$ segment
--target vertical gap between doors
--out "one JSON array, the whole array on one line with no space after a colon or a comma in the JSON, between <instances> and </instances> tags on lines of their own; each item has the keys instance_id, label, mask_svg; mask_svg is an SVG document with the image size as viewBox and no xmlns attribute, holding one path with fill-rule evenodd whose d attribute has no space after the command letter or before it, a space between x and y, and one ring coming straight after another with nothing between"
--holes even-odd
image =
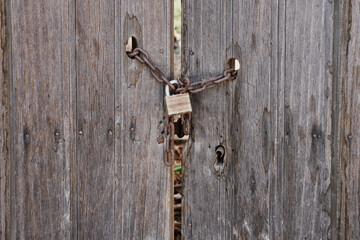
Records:
<instances>
[{"instance_id":1,"label":"vertical gap between doors","mask_svg":"<svg viewBox=\"0 0 360 240\"><path fill-rule=\"evenodd\" d=\"M174 174L173 183L174 181L174 198L173 196L174 205L173 203L174 209L173 208L174 216L174 240L181 240L182 236L181 235L182 209L182 201L183 195L182 191L183 187L182 173L183 169L182 162L182 150L184 147L185 142L175 142L175 146L176 150L175 153ZM181 0L174 0L174 52L174 79L181 77L181 32L182 16L181 18L182 5Z\"/></svg>"}]
</instances>

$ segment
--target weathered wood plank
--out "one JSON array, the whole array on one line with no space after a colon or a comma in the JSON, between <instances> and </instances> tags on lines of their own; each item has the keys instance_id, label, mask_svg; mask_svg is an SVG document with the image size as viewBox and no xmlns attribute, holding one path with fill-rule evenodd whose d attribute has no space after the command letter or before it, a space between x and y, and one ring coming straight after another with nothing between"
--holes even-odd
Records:
<instances>
[{"instance_id":1,"label":"weathered wood plank","mask_svg":"<svg viewBox=\"0 0 360 240\"><path fill-rule=\"evenodd\" d=\"M192 96L193 111L191 140L187 143L187 149L183 150L185 170L183 173L184 185L182 232L184 239L230 239L231 233L231 220L230 203L232 192L232 186L229 180L232 173L232 156L230 122L232 113L231 109L232 83L226 82L220 86ZM192 82L199 81L205 78L222 74L224 69L229 67L226 62L232 53L231 1L201 1L183 1L182 54L182 74L191 77ZM215 173L214 164L216 155L215 150L221 143L225 149L225 167L224 174Z\"/></svg>"},{"instance_id":2,"label":"weathered wood plank","mask_svg":"<svg viewBox=\"0 0 360 240\"><path fill-rule=\"evenodd\" d=\"M10 160L10 144L11 140L10 119L10 104L11 64L11 55L10 36L11 28L10 23L9 4L5 1L0 1L0 54L0 84L1 88L0 93L0 240L4 240L9 239L9 235L8 228L10 221L10 179L9 175L11 171L10 168L11 163Z\"/></svg>"},{"instance_id":3,"label":"weathered wood plank","mask_svg":"<svg viewBox=\"0 0 360 240\"><path fill-rule=\"evenodd\" d=\"M114 159L115 143L114 139L115 99L114 85L115 81L115 34L114 30L115 22L115 2L104 0L92 0L88 1L76 1L76 34L77 38L76 49L77 95L77 129L78 133L77 142L77 185L76 189L77 201L77 239L113 239L115 235L114 223L115 215L114 203L115 179L114 170L115 164Z\"/></svg>"},{"instance_id":4,"label":"weathered wood plank","mask_svg":"<svg viewBox=\"0 0 360 240\"><path fill-rule=\"evenodd\" d=\"M345 228L346 224L345 215L345 200L347 197L344 191L346 184L344 180L344 159L346 159L344 148L344 142L347 141L345 130L344 117L346 106L344 91L347 80L346 75L347 70L349 26L349 5L350 1L346 0L342 0L338 1L334 1L334 35L333 40L334 44L333 52L332 73L333 77L332 88L332 131L331 135L332 145L332 152L331 183L331 212L330 210L331 223L328 234L329 239L345 239L344 237L347 233Z\"/></svg>"},{"instance_id":5,"label":"weathered wood plank","mask_svg":"<svg viewBox=\"0 0 360 240\"><path fill-rule=\"evenodd\" d=\"M129 37L135 37L139 46L147 50L155 63L163 68L168 75L172 76L173 60L172 52L173 48L173 1L164 1L160 0L150 1L135 1L116 1L116 23L115 27L116 33L116 67L115 72L116 76L115 91L116 96L115 103L116 109L115 126L116 130L115 149L116 167L115 165L116 183L115 205L116 209L116 236L122 239L173 239L173 213L171 208L173 200L172 187L172 169L165 166L164 161L164 144L158 144L156 139L162 132L164 128L164 85L155 81L146 67L135 60L129 59L125 52L125 45Z\"/></svg>"},{"instance_id":6,"label":"weathered wood plank","mask_svg":"<svg viewBox=\"0 0 360 240\"><path fill-rule=\"evenodd\" d=\"M278 120L277 140L280 149L275 155L277 161L278 173L276 177L277 191L281 197L278 204L283 223L282 238L287 239L294 239L315 238L326 239L330 225L330 199L331 195L330 180L331 165L332 103L332 71L331 67L333 59L333 18L334 12L333 3L326 1L315 0L311 1L302 1L282 2L280 6L279 31L284 31L284 35L279 34L279 47L282 59L278 60L284 64L279 65L280 71L278 78L277 92L280 92L277 101L282 102L275 110Z\"/></svg>"},{"instance_id":7,"label":"weathered wood plank","mask_svg":"<svg viewBox=\"0 0 360 240\"><path fill-rule=\"evenodd\" d=\"M11 1L12 48L12 71L13 75L11 88L12 152L11 190L12 188L11 200L12 204L10 221L8 230L11 235L8 239L69 239L71 230L70 207L70 164L72 160L71 154L73 143L73 114L74 104L73 79L74 61L72 36L75 26L71 20L74 6L71 1L21 1Z\"/></svg>"},{"instance_id":8,"label":"weathered wood plank","mask_svg":"<svg viewBox=\"0 0 360 240\"><path fill-rule=\"evenodd\" d=\"M360 108L359 100L360 92L360 25L360 1L356 0L342 2L345 11L342 20L343 33L340 37L339 44L345 45L342 52L339 53L343 60L339 66L343 70L340 74L339 79L344 90L343 94L344 128L341 135L342 145L341 174L341 208L340 239L360 239L360 148L360 118L359 120Z\"/></svg>"},{"instance_id":9,"label":"weathered wood plank","mask_svg":"<svg viewBox=\"0 0 360 240\"><path fill-rule=\"evenodd\" d=\"M233 108L229 110L233 112L231 121L233 134L230 136L234 152L232 164L233 174L229 179L234 186L232 204L233 211L231 228L233 239L282 239L271 236L271 214L275 214L270 204L274 201L271 190L273 186L270 177L277 173L273 160L276 125L282 129L282 122L275 122L272 106L273 91L276 80L274 73L276 69L274 64L277 58L275 49L277 45L274 40L277 21L276 9L277 5L276 1L244 1L238 0L233 2L233 32L234 54L237 46L241 47L241 56L233 55L241 59L241 74L234 83Z\"/></svg>"}]
</instances>

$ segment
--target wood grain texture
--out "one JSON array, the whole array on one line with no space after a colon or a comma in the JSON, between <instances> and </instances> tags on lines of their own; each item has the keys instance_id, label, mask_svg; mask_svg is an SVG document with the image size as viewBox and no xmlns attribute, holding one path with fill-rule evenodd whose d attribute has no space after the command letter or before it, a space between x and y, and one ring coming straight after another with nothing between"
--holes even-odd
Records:
<instances>
[{"instance_id":1,"label":"wood grain texture","mask_svg":"<svg viewBox=\"0 0 360 240\"><path fill-rule=\"evenodd\" d=\"M172 75L173 1L159 1L152 3L142 3L130 1L94 1L11 1L11 54L7 51L8 41L5 5L1 5L1 85L1 156L1 212L1 239L172 239L172 170L163 163L164 146L156 141L157 136L162 134L164 123L163 86L150 77L148 69L125 55L125 43L130 34L137 37L139 45L148 50L160 66ZM11 57L13 61L3 62ZM13 73L11 82L9 73ZM154 31L154 23L158 26Z\"/></svg>"},{"instance_id":2,"label":"wood grain texture","mask_svg":"<svg viewBox=\"0 0 360 240\"><path fill-rule=\"evenodd\" d=\"M233 239L282 239L271 235L271 227L281 227L280 222L271 224L273 211L271 204L282 195L274 196L274 189L272 180L282 180L276 175L276 168L274 164L274 150L276 125L280 130L283 126L283 122L277 122L272 108L275 98L273 91L277 79L273 72L278 68L274 65L278 58L275 50L277 45L275 40L277 28L277 1L233 1L233 51L235 52L237 46L241 47L241 56L233 56L241 59L241 74L234 83L234 93L232 97L233 104L231 124L232 130L231 140L234 151L232 164L227 167L232 169L233 176L229 177L232 182L233 187L231 235Z\"/></svg>"},{"instance_id":3,"label":"wood grain texture","mask_svg":"<svg viewBox=\"0 0 360 240\"><path fill-rule=\"evenodd\" d=\"M334 1L334 48L332 68L333 76L333 80L332 95L333 99L332 110L332 119L333 123L332 130L332 157L331 180L331 210L330 214L331 220L331 224L328 236L331 239L344 239L347 234L348 221L346 219L346 210L345 206L347 197L344 190L346 185L345 180L345 173L344 163L347 159L347 151L344 151L345 143L347 140L345 129L345 117L346 110L345 85L347 82L347 72L349 32L351 24L350 9L351 1L346 0Z\"/></svg>"},{"instance_id":4,"label":"wood grain texture","mask_svg":"<svg viewBox=\"0 0 360 240\"><path fill-rule=\"evenodd\" d=\"M280 218L283 222L283 230L278 234L285 239L312 238L327 239L330 223L330 215L331 209L330 205L331 193L330 180L331 166L332 102L332 78L334 9L333 3L326 1L316 1L305 1L281 2L279 9L279 55L278 64L279 73L277 80L278 103L275 108L277 122L281 127L276 132L278 146L275 153L277 168L275 194L281 196L278 203Z\"/></svg>"},{"instance_id":5,"label":"wood grain texture","mask_svg":"<svg viewBox=\"0 0 360 240\"><path fill-rule=\"evenodd\" d=\"M1 88L0 93L0 240L4 240L9 239L9 233L7 230L10 220L9 218L10 214L10 180L9 175L11 171L10 168L11 163L10 160L10 144L11 140L10 121L10 105L11 63L10 33L11 29L10 23L9 6L7 1L0 1L0 54L0 84Z\"/></svg>"},{"instance_id":6,"label":"wood grain texture","mask_svg":"<svg viewBox=\"0 0 360 240\"><path fill-rule=\"evenodd\" d=\"M232 158L230 122L232 113L231 109L232 83L226 82L216 88L210 89L203 93L193 95L191 99L193 109L191 138L187 144L187 149L183 150L185 170L183 174L184 182L184 194L182 228L183 239L229 239L231 235L231 214L230 210L232 190L231 182L229 180L232 162ZM192 82L219 75L228 67L227 58L232 56L232 27L231 1L204 1L183 1L182 54L182 75L190 77ZM215 149L220 144L224 145L225 151L225 174L218 176L214 168L214 164L216 156Z\"/></svg>"},{"instance_id":7,"label":"wood grain texture","mask_svg":"<svg viewBox=\"0 0 360 240\"><path fill-rule=\"evenodd\" d=\"M220 3L216 1L200 1L184 3L183 50L183 74L192 77L192 81L200 80L221 71L226 65L226 58L235 57L241 61L241 71L237 80L193 98L193 132L186 163L183 231L185 239L296 239L313 238L326 239L330 226L331 196L330 192L332 112L332 72L333 4L328 1L249 1L235 0L230 3ZM219 178L213 169L214 149L217 144L223 144L226 150L226 160L224 175Z\"/></svg>"},{"instance_id":8,"label":"wood grain texture","mask_svg":"<svg viewBox=\"0 0 360 240\"><path fill-rule=\"evenodd\" d=\"M115 229L114 220L115 218L114 199L115 186L114 180L114 159L115 144L114 140L115 98L114 86L115 82L115 64L114 60L116 47L114 27L115 23L115 1L91 0L89 1L76 1L76 34L77 38L76 51L77 95L77 129L78 133L77 140L77 181L76 185L77 205L77 239L114 239Z\"/></svg>"},{"instance_id":9,"label":"wood grain texture","mask_svg":"<svg viewBox=\"0 0 360 240\"><path fill-rule=\"evenodd\" d=\"M360 107L359 103L360 89L360 41L359 37L360 33L360 1L356 0L342 2L344 10L342 16L343 24L342 26L344 30L338 42L346 46L339 53L342 61L339 65L342 71L339 74L339 80L342 85L344 90L343 94L343 125L344 127L341 135L342 145L341 174L341 198L340 239L360 239L360 149L360 128L359 111Z\"/></svg>"},{"instance_id":10,"label":"wood grain texture","mask_svg":"<svg viewBox=\"0 0 360 240\"><path fill-rule=\"evenodd\" d=\"M115 143L115 164L116 187L115 199L116 217L115 221L116 235L121 239L173 239L173 214L172 210L173 194L172 169L165 166L164 161L164 144L158 144L156 139L164 129L165 118L164 114L164 85L155 81L146 67L135 60L129 59L125 52L125 44L130 36L135 37L139 46L146 50L150 55L154 63L164 69L170 77L173 71L173 1L164 0L146 1L137 1L125 0L116 2L116 12L115 37L117 46L115 56L116 63L115 104L116 108L115 119L116 138Z\"/></svg>"},{"instance_id":11,"label":"wood grain texture","mask_svg":"<svg viewBox=\"0 0 360 240\"><path fill-rule=\"evenodd\" d=\"M12 154L11 189L11 216L8 228L9 234L7 239L69 239L71 231L70 206L70 164L72 160L73 132L73 112L75 104L73 77L74 66L73 41L74 28L72 23L73 5L71 1L22 1L11 1L11 18L12 34L11 38L12 60L11 113Z\"/></svg>"},{"instance_id":12,"label":"wood grain texture","mask_svg":"<svg viewBox=\"0 0 360 240\"><path fill-rule=\"evenodd\" d=\"M359 113L360 69L359 58L360 0L229 1L199 0L183 1L182 74L193 82L221 74L231 57L239 59L241 66L237 79L192 96L193 117L191 137L184 151L183 239L359 239L360 191ZM173 0L137 1L125 0L11 1L0 0L0 100L0 240L11 239L173 239L173 170L164 165L164 144L158 144L156 140L164 131L164 86L155 81L145 66L127 57L124 47L128 38L134 35L138 45L149 52L153 61L172 76L173 72ZM215 167L216 149L221 144L225 149L224 163Z\"/></svg>"}]
</instances>

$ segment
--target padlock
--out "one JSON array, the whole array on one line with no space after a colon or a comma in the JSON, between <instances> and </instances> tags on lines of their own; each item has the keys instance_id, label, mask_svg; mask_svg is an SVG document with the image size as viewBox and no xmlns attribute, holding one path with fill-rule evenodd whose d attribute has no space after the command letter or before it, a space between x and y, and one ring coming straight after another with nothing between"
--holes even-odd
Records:
<instances>
[{"instance_id":1,"label":"padlock","mask_svg":"<svg viewBox=\"0 0 360 240\"><path fill-rule=\"evenodd\" d=\"M183 120L185 115L187 115L188 119L190 114L191 116L192 108L189 93L186 93L170 95L170 90L168 85L166 85L165 90L165 103L166 107L167 117L169 117L173 116L173 120L174 122L178 122L179 118ZM189 135L184 134L181 138L176 134L174 138L175 141L181 141L185 142L189 140ZM173 84L178 84L178 80L171 80L170 83ZM181 123L184 124L186 123Z\"/></svg>"},{"instance_id":2,"label":"padlock","mask_svg":"<svg viewBox=\"0 0 360 240\"><path fill-rule=\"evenodd\" d=\"M168 85L166 85L165 90L165 102L167 114L169 116L176 116L177 120L182 114L192 113L192 110L189 93L185 93L179 94L170 95L170 90ZM169 82L172 84L178 84L178 80L173 80Z\"/></svg>"}]
</instances>

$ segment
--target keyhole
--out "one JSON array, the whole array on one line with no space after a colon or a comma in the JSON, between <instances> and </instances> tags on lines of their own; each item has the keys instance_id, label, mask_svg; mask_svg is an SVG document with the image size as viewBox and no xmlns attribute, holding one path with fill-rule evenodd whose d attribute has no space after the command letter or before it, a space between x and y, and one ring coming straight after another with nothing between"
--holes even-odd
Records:
<instances>
[{"instance_id":1,"label":"keyhole","mask_svg":"<svg viewBox=\"0 0 360 240\"><path fill-rule=\"evenodd\" d=\"M215 148L215 157L214 168L218 176L220 177L220 176L223 172L225 164L225 148L221 145L220 145Z\"/></svg>"}]
</instances>

